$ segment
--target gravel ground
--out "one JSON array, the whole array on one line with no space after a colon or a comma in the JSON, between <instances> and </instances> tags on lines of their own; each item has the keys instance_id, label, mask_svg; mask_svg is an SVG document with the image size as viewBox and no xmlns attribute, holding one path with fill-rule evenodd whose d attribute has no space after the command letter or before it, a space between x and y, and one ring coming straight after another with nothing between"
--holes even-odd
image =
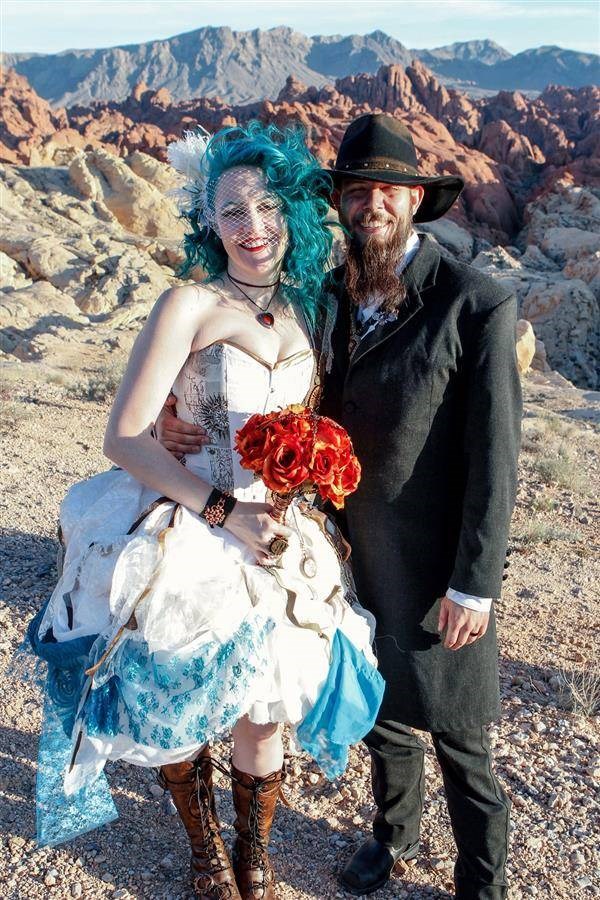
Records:
<instances>
[{"instance_id":1,"label":"gravel ground","mask_svg":"<svg viewBox=\"0 0 600 900\"><path fill-rule=\"evenodd\" d=\"M512 530L509 575L502 600L498 603L503 719L492 728L497 770L513 801L510 867L511 898L586 898L600 895L600 759L597 717L590 714L600 691L598 611L600 607L598 426L600 395L576 391L560 379L531 376L525 379L526 411L519 497ZM99 448L109 406L72 398L64 385L48 383L31 365L8 370L0 423L1 469L0 517L6 534L2 547L0 661L4 669L0 690L3 718L0 730L0 884L3 898L189 898L186 841L171 804L155 782L153 771L113 763L108 769L120 820L58 849L37 849L34 842L34 777L40 716L38 691L7 669L27 622L48 595L55 580L55 523L59 501L70 483L106 467ZM346 776L330 786L306 757L294 757L287 792L291 808L279 808L271 841L281 900L347 897L336 882L339 868L369 832L372 814L367 755L362 747L354 749ZM400 867L377 898L445 898L452 896L453 844L439 771L428 746L426 803L420 856L413 865ZM224 778L218 776L218 797L227 841L231 840L231 808ZM583 697L574 701L568 683L577 685L583 673L589 678ZM216 748L226 759L228 746Z\"/></svg>"}]
</instances>

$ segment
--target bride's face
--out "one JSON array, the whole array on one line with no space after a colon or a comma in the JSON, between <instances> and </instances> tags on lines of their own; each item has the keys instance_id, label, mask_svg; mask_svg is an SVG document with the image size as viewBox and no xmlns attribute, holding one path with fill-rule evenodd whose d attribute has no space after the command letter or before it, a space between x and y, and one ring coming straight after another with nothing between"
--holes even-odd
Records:
<instances>
[{"instance_id":1,"label":"bride's face","mask_svg":"<svg viewBox=\"0 0 600 900\"><path fill-rule=\"evenodd\" d=\"M261 169L253 166L240 166L225 171L217 183L214 204L216 228L229 258L229 270L240 277L245 275L250 283L263 283L278 274L288 243L288 230L280 198L271 190Z\"/></svg>"}]
</instances>

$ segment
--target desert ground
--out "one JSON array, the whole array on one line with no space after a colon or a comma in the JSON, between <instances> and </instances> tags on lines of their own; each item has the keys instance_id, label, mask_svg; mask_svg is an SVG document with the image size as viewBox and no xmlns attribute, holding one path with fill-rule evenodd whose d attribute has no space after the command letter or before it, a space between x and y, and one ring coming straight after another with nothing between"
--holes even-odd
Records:
<instances>
[{"instance_id":1,"label":"desert ground","mask_svg":"<svg viewBox=\"0 0 600 900\"><path fill-rule=\"evenodd\" d=\"M497 770L513 801L510 866L511 899L577 900L600 895L600 758L598 720L600 697L599 651L600 549L599 457L600 393L577 389L556 373L530 372L523 377L525 412L518 498L511 533L508 575L498 608L503 718L491 727ZM13 655L23 639L26 623L46 599L56 578L56 522L59 503L69 485L108 466L100 448L114 384L122 367L123 349L108 341L97 347L95 366L80 368L73 357L60 369L33 362L12 362L4 368L0 430L2 457L1 523L4 529L0 607L1 703L0 753L1 825L0 884L5 898L185 898L191 896L185 835L170 800L156 784L155 771L111 763L109 776L120 820L58 848L36 847L34 791L38 731L41 719L39 689L23 677ZM346 897L336 878L342 864L369 832L373 809L370 794L368 756L364 747L356 747L344 778L328 784L308 758L292 756L286 791L291 806L279 808L271 839L281 900ZM453 842L438 766L428 746L426 799L421 852L413 866L400 865L377 899L452 897ZM219 775L217 794L227 842L232 838L232 813L226 782ZM230 750L225 743L214 749L225 760Z\"/></svg>"}]
</instances>

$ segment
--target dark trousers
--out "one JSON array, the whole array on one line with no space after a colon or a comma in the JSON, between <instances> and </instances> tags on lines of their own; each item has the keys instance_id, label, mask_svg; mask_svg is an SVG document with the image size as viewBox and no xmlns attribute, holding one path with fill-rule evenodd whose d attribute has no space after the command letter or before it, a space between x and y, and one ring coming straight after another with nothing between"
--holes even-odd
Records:
<instances>
[{"instance_id":1,"label":"dark trousers","mask_svg":"<svg viewBox=\"0 0 600 900\"><path fill-rule=\"evenodd\" d=\"M491 751L486 727L458 732L435 732L431 734L436 755L441 768L451 822L458 853L454 874L457 899L462 900L498 900L507 896L505 869L508 841L510 801L491 769ZM365 739L371 753L373 793L378 809L373 826L374 837L381 843L404 849L418 841L424 794L424 746L409 727L390 721L379 721Z\"/></svg>"}]
</instances>

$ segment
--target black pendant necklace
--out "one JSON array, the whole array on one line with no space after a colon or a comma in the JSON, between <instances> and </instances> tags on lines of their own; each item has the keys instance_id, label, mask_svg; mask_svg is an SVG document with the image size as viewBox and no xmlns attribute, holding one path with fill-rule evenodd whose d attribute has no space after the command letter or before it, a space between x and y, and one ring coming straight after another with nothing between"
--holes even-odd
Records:
<instances>
[{"instance_id":1,"label":"black pendant necklace","mask_svg":"<svg viewBox=\"0 0 600 900\"><path fill-rule=\"evenodd\" d=\"M260 311L255 317L258 322L264 327L269 329L273 327L275 322L274 315L269 310L272 301L277 292L280 283L279 279L275 282L265 285L256 285L240 281L227 273L227 277L237 288L244 297ZM250 296L246 293L240 285L255 287L273 287L275 288L265 308L262 307Z\"/></svg>"}]
</instances>

